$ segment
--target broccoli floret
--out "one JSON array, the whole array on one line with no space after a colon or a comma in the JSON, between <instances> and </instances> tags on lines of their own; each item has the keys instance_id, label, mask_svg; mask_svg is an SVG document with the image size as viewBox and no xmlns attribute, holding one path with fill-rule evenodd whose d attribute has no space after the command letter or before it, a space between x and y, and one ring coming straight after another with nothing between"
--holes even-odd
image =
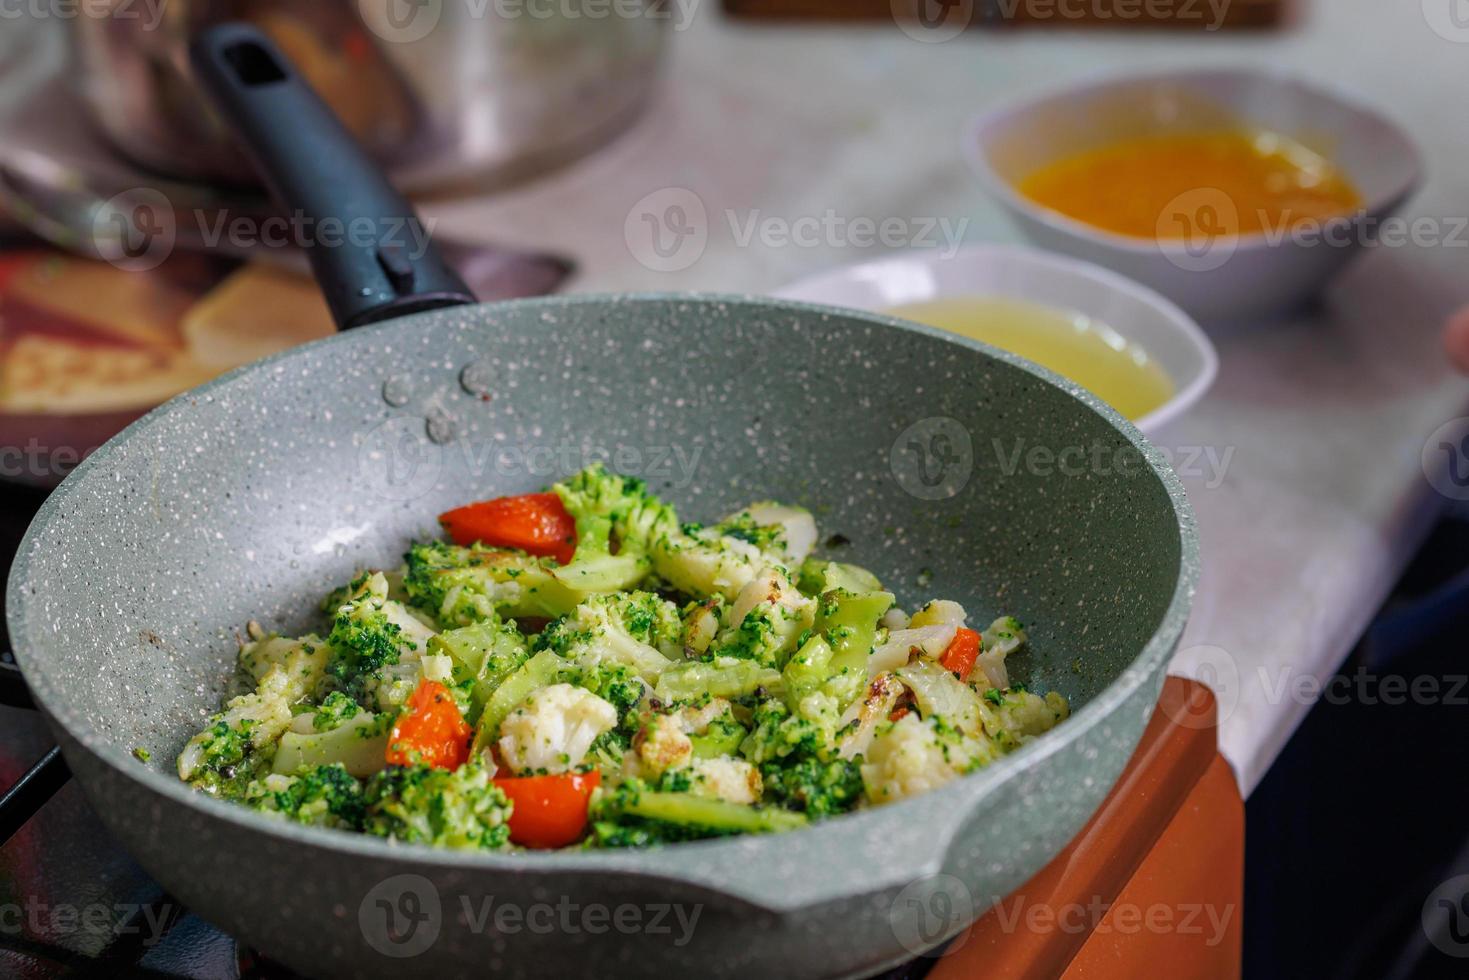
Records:
<instances>
[{"instance_id":1,"label":"broccoli floret","mask_svg":"<svg viewBox=\"0 0 1469 980\"><path fill-rule=\"evenodd\" d=\"M250 803L257 809L278 814L299 823L361 831L366 812L361 784L340 764L319 765L294 776L273 775L252 786Z\"/></svg>"},{"instance_id":2,"label":"broccoli floret","mask_svg":"<svg viewBox=\"0 0 1469 980\"><path fill-rule=\"evenodd\" d=\"M756 524L754 519L748 511L742 511L714 525L712 529L715 533L750 544L763 552L770 552L783 547L784 529L780 524L766 525Z\"/></svg>"},{"instance_id":3,"label":"broccoli floret","mask_svg":"<svg viewBox=\"0 0 1469 980\"><path fill-rule=\"evenodd\" d=\"M831 732L817 722L791 713L783 701L775 698L767 698L756 706L753 715L754 728L741 746L741 755L762 767L769 762L794 762L804 758L830 759L836 757L836 748Z\"/></svg>"},{"instance_id":4,"label":"broccoli floret","mask_svg":"<svg viewBox=\"0 0 1469 980\"><path fill-rule=\"evenodd\" d=\"M615 543L618 555L628 555L644 561L658 539L667 534L678 532L678 521L673 508L649 492L642 480L609 472L601 463L595 463L553 487L568 511L577 520L578 546L575 562L582 559L584 542L591 552L607 553Z\"/></svg>"},{"instance_id":5,"label":"broccoli floret","mask_svg":"<svg viewBox=\"0 0 1469 980\"><path fill-rule=\"evenodd\" d=\"M230 719L227 715L218 715L207 728L193 738L180 758L180 774L199 789L222 798L237 799L245 795L251 782L270 771L270 754L255 743L260 722L253 718ZM183 771L186 764L190 767L187 776Z\"/></svg>"},{"instance_id":6,"label":"broccoli floret","mask_svg":"<svg viewBox=\"0 0 1469 980\"><path fill-rule=\"evenodd\" d=\"M596 463L553 488L578 524L579 545L573 565L585 563L598 572L597 557L615 552L612 558L638 561L639 575L645 574L650 560L653 573L674 590L699 599L718 594L731 599L766 565L799 565L815 540L815 526L808 511L759 502L711 527L680 523L673 508L648 492L642 481L611 473Z\"/></svg>"},{"instance_id":7,"label":"broccoli floret","mask_svg":"<svg viewBox=\"0 0 1469 980\"><path fill-rule=\"evenodd\" d=\"M383 837L466 850L506 848L509 840L508 819L513 805L493 782L483 763L477 757L452 772L420 765L408 767L391 766L371 778L364 791L366 832Z\"/></svg>"},{"instance_id":8,"label":"broccoli floret","mask_svg":"<svg viewBox=\"0 0 1469 980\"><path fill-rule=\"evenodd\" d=\"M647 691L647 687L634 670L625 664L603 662L582 670L577 682L614 706L620 719L626 719L641 702Z\"/></svg>"},{"instance_id":9,"label":"broccoli floret","mask_svg":"<svg viewBox=\"0 0 1469 980\"><path fill-rule=\"evenodd\" d=\"M779 670L801 639L815 624L817 602L801 594L778 567L771 566L763 569L742 588L729 610L729 626L718 634L707 656L756 660L765 666Z\"/></svg>"},{"instance_id":10,"label":"broccoli floret","mask_svg":"<svg viewBox=\"0 0 1469 980\"><path fill-rule=\"evenodd\" d=\"M813 756L805 756L793 762L769 762L760 768L765 792L774 800L793 809L803 811L814 817L823 817L849 811L860 801L864 787L860 766L851 760L836 758L824 761Z\"/></svg>"},{"instance_id":11,"label":"broccoli floret","mask_svg":"<svg viewBox=\"0 0 1469 980\"><path fill-rule=\"evenodd\" d=\"M630 749L634 730L630 731L624 728L615 728L601 734L592 744L585 759L585 763L601 771L604 779L614 775L620 776L623 766L624 757Z\"/></svg>"},{"instance_id":12,"label":"broccoli floret","mask_svg":"<svg viewBox=\"0 0 1469 980\"><path fill-rule=\"evenodd\" d=\"M498 615L508 617L556 617L568 612L586 595L556 578L556 564L550 559L533 557L520 552L477 545L463 547L439 541L415 543L405 557L404 588L411 604L430 613L446 628L465 626L494 619Z\"/></svg>"},{"instance_id":13,"label":"broccoli floret","mask_svg":"<svg viewBox=\"0 0 1469 980\"><path fill-rule=\"evenodd\" d=\"M350 598L337 609L328 639L331 653L326 672L356 700L375 693L386 668L418 660L433 632L399 603L387 598L387 582L381 573L360 576L353 584Z\"/></svg>"},{"instance_id":14,"label":"broccoli floret","mask_svg":"<svg viewBox=\"0 0 1469 980\"><path fill-rule=\"evenodd\" d=\"M319 732L329 731L337 728L361 712L361 708L351 697L340 691L334 691L329 693L313 713L312 724L313 729Z\"/></svg>"},{"instance_id":15,"label":"broccoli floret","mask_svg":"<svg viewBox=\"0 0 1469 980\"><path fill-rule=\"evenodd\" d=\"M658 780L656 787L659 792L688 792L693 786L692 774L690 770L686 769L670 770L662 773Z\"/></svg>"},{"instance_id":16,"label":"broccoli floret","mask_svg":"<svg viewBox=\"0 0 1469 980\"><path fill-rule=\"evenodd\" d=\"M681 652L681 624L676 606L649 592L630 592L591 597L576 607L573 613L548 625L536 640L537 649L550 650L584 668L606 663L628 666L649 684L655 684L659 676Z\"/></svg>"},{"instance_id":17,"label":"broccoli floret","mask_svg":"<svg viewBox=\"0 0 1469 980\"><path fill-rule=\"evenodd\" d=\"M853 809L862 795L863 785L859 764L840 757L833 733L828 727L806 717L792 713L783 701L771 698L757 705L753 713L754 729L741 746L742 753L759 767L765 791L772 800L817 818Z\"/></svg>"},{"instance_id":18,"label":"broccoli floret","mask_svg":"<svg viewBox=\"0 0 1469 980\"><path fill-rule=\"evenodd\" d=\"M241 798L247 789L250 781L269 772L278 740L290 725L293 715L292 705L302 696L301 676L277 663L266 670L256 690L231 699L223 712L212 717L207 727L188 742L177 758L177 770L180 778L209 793L227 798Z\"/></svg>"}]
</instances>

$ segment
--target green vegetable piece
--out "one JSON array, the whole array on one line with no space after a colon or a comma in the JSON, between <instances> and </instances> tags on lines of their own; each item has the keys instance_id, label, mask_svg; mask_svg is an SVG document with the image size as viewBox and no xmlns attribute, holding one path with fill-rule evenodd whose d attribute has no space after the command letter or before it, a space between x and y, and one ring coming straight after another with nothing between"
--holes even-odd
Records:
<instances>
[{"instance_id":1,"label":"green vegetable piece","mask_svg":"<svg viewBox=\"0 0 1469 980\"><path fill-rule=\"evenodd\" d=\"M834 652L829 644L820 636L813 636L792 657L783 670L785 701L792 711L797 711L802 701L810 695L819 692L830 674Z\"/></svg>"},{"instance_id":2,"label":"green vegetable piece","mask_svg":"<svg viewBox=\"0 0 1469 980\"><path fill-rule=\"evenodd\" d=\"M886 592L852 592L834 590L823 594L820 599L816 627L831 645L833 651L828 674L834 682L826 689L837 699L839 708L845 708L861 693L867 681L867 660L872 651L879 620L892 605L895 596Z\"/></svg>"},{"instance_id":3,"label":"green vegetable piece","mask_svg":"<svg viewBox=\"0 0 1469 980\"><path fill-rule=\"evenodd\" d=\"M740 745L748 734L747 730L734 721L725 719L716 719L701 733L688 735L693 747L693 755L697 758L711 758L724 755L737 755Z\"/></svg>"},{"instance_id":4,"label":"green vegetable piece","mask_svg":"<svg viewBox=\"0 0 1469 980\"><path fill-rule=\"evenodd\" d=\"M363 795L366 806L364 828L368 834L465 850L505 848L509 840L508 821L512 806L504 794L495 784L478 756L452 772L420 765L408 767L391 766L374 776L366 785Z\"/></svg>"},{"instance_id":5,"label":"green vegetable piece","mask_svg":"<svg viewBox=\"0 0 1469 980\"><path fill-rule=\"evenodd\" d=\"M281 736L272 764L272 772L288 775L316 767L339 764L354 777L367 777L383 768L393 716L387 713L379 715L361 712L333 729L307 734L288 731Z\"/></svg>"},{"instance_id":6,"label":"green vegetable piece","mask_svg":"<svg viewBox=\"0 0 1469 980\"><path fill-rule=\"evenodd\" d=\"M504 680L529 659L530 655L524 640L513 626L496 618L439 634L428 641L429 653L449 656L454 663L452 679L456 687L469 687L470 705L465 719L472 724L476 722L485 704Z\"/></svg>"},{"instance_id":7,"label":"green vegetable piece","mask_svg":"<svg viewBox=\"0 0 1469 980\"><path fill-rule=\"evenodd\" d=\"M342 765L325 765L301 772L281 791L265 791L258 783L253 785L249 804L259 810L278 814L299 823L356 831L362 830L365 810L361 786Z\"/></svg>"},{"instance_id":8,"label":"green vegetable piece","mask_svg":"<svg viewBox=\"0 0 1469 980\"><path fill-rule=\"evenodd\" d=\"M765 833L789 831L805 826L808 820L801 814L774 808L758 808L684 793L642 792L623 804L623 812L630 815L686 827L694 827L717 833Z\"/></svg>"},{"instance_id":9,"label":"green vegetable piece","mask_svg":"<svg viewBox=\"0 0 1469 980\"><path fill-rule=\"evenodd\" d=\"M812 596L818 596L830 591L838 589L856 594L882 591L882 587L875 575L860 566L808 557L801 567L797 583L800 592Z\"/></svg>"},{"instance_id":10,"label":"green vegetable piece","mask_svg":"<svg viewBox=\"0 0 1469 980\"><path fill-rule=\"evenodd\" d=\"M711 662L695 661L682 662L663 671L656 684L655 693L665 702L692 700L707 694L712 697L734 698L750 694L762 688L769 690L779 687L781 680L780 672L750 660L722 656Z\"/></svg>"}]
</instances>

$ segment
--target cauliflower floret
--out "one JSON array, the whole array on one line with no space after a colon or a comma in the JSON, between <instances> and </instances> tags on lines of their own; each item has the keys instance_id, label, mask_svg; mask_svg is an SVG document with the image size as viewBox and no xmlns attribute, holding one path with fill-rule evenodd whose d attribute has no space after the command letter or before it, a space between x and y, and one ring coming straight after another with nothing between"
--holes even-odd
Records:
<instances>
[{"instance_id":1,"label":"cauliflower floret","mask_svg":"<svg viewBox=\"0 0 1469 980\"><path fill-rule=\"evenodd\" d=\"M703 734L712 722L727 715L731 710L731 704L727 699L720 697L712 697L700 706L687 705L680 708L677 717L684 732L691 734Z\"/></svg>"},{"instance_id":2,"label":"cauliflower floret","mask_svg":"<svg viewBox=\"0 0 1469 980\"><path fill-rule=\"evenodd\" d=\"M762 781L758 770L748 761L727 756L695 759L689 767L689 792L696 795L724 800L731 803L749 805L759 802L762 794Z\"/></svg>"},{"instance_id":3,"label":"cauliflower floret","mask_svg":"<svg viewBox=\"0 0 1469 980\"><path fill-rule=\"evenodd\" d=\"M684 656L688 658L699 658L707 651L721 627L721 615L724 609L724 601L722 596L717 595L704 600L693 602L684 610L682 639Z\"/></svg>"},{"instance_id":4,"label":"cauliflower floret","mask_svg":"<svg viewBox=\"0 0 1469 980\"><path fill-rule=\"evenodd\" d=\"M632 767L646 778L656 778L665 772L683 768L689 765L692 759L693 747L680 714L654 716L641 730L638 737L636 758Z\"/></svg>"},{"instance_id":5,"label":"cauliflower floret","mask_svg":"<svg viewBox=\"0 0 1469 980\"><path fill-rule=\"evenodd\" d=\"M860 698L852 703L839 720L837 730L844 733L840 743L839 757L850 760L866 752L878 728L893 710L906 688L893 673L883 672L872 678Z\"/></svg>"},{"instance_id":6,"label":"cauliflower floret","mask_svg":"<svg viewBox=\"0 0 1469 980\"><path fill-rule=\"evenodd\" d=\"M789 567L796 568L809 556L816 542L817 530L812 514L805 509L763 500L752 504L739 514L730 519L728 524L746 517L757 527L776 529L776 533L772 536L769 548L778 551Z\"/></svg>"},{"instance_id":7,"label":"cauliflower floret","mask_svg":"<svg viewBox=\"0 0 1469 980\"><path fill-rule=\"evenodd\" d=\"M991 689L985 692L979 703L984 730L1003 751L1011 751L1035 736L1050 730L1069 716L1070 708L1066 698L1055 691L1042 696L1028 691Z\"/></svg>"},{"instance_id":8,"label":"cauliflower floret","mask_svg":"<svg viewBox=\"0 0 1469 980\"><path fill-rule=\"evenodd\" d=\"M256 692L238 696L227 703L224 711L211 719L209 726L191 739L177 758L177 767L180 778L186 781L198 781L208 791L218 793L260 763L268 762L267 752L292 723L291 701L298 696L296 679L281 666L273 666L266 671Z\"/></svg>"},{"instance_id":9,"label":"cauliflower floret","mask_svg":"<svg viewBox=\"0 0 1469 980\"><path fill-rule=\"evenodd\" d=\"M959 603L949 600L938 599L929 602L912 616L907 625L908 628L917 628L929 626L950 625L957 627L965 627L967 613Z\"/></svg>"},{"instance_id":10,"label":"cauliflower floret","mask_svg":"<svg viewBox=\"0 0 1469 980\"><path fill-rule=\"evenodd\" d=\"M730 611L729 626L721 632L713 645L716 654L758 661L767 666L778 667L784 659L782 655L791 652L801 634L814 625L817 609L817 601L801 594L778 567L767 566L748 582L735 599Z\"/></svg>"},{"instance_id":11,"label":"cauliflower floret","mask_svg":"<svg viewBox=\"0 0 1469 980\"><path fill-rule=\"evenodd\" d=\"M581 765L593 741L617 725L617 711L611 704L587 690L565 683L557 683L534 692L502 722L498 747L507 765L519 775L533 772L560 773L569 771Z\"/></svg>"},{"instance_id":12,"label":"cauliflower floret","mask_svg":"<svg viewBox=\"0 0 1469 980\"><path fill-rule=\"evenodd\" d=\"M1014 617L1004 616L998 618L981 634L982 652L977 659L976 665L992 687L1002 689L1009 688L1008 675L1005 658L1025 643L1027 638L1021 625Z\"/></svg>"},{"instance_id":13,"label":"cauliflower floret","mask_svg":"<svg viewBox=\"0 0 1469 980\"><path fill-rule=\"evenodd\" d=\"M692 534L674 533L666 534L655 541L651 553L653 568L657 575L679 591L698 598L705 598L717 594L732 600L766 563L766 558L757 547L745 541L721 535L712 528L702 528Z\"/></svg>"},{"instance_id":14,"label":"cauliflower floret","mask_svg":"<svg viewBox=\"0 0 1469 980\"><path fill-rule=\"evenodd\" d=\"M977 740L965 739L952 732L942 732L932 722L909 713L875 736L869 747L861 771L866 797L870 803L881 804L925 793L943 785L987 760L984 744Z\"/></svg>"},{"instance_id":15,"label":"cauliflower floret","mask_svg":"<svg viewBox=\"0 0 1469 980\"><path fill-rule=\"evenodd\" d=\"M285 672L292 688L292 701L314 693L325 673L329 655L329 648L318 636L310 635L296 639L265 633L257 623L251 622L248 627L251 641L242 646L239 655L240 666L259 684L273 667Z\"/></svg>"}]
</instances>

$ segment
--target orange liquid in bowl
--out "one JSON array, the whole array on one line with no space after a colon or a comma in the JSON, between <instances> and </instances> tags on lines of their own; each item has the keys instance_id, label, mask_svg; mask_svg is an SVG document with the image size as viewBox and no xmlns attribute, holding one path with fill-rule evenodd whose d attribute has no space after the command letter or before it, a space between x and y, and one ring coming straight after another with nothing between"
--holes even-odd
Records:
<instances>
[{"instance_id":1,"label":"orange liquid in bowl","mask_svg":"<svg viewBox=\"0 0 1469 980\"><path fill-rule=\"evenodd\" d=\"M1334 163L1297 142L1269 131L1228 130L1131 138L1060 159L1029 174L1016 187L1021 194L1040 205L1100 229L1127 236L1159 240L1191 237L1198 221L1208 221L1225 234L1239 235L1281 230L1350 213L1362 205L1361 194Z\"/></svg>"}]
</instances>

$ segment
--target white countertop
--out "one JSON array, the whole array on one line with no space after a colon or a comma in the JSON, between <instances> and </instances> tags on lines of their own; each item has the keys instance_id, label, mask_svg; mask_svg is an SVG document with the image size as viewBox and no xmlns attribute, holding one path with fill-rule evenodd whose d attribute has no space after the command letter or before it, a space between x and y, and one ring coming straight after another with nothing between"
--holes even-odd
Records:
<instances>
[{"instance_id":1,"label":"white countertop","mask_svg":"<svg viewBox=\"0 0 1469 980\"><path fill-rule=\"evenodd\" d=\"M802 217L945 218L971 241L1017 241L1017 233L967 170L957 149L965 119L995 102L1105 69L1248 64L1286 68L1353 87L1400 119L1424 152L1429 180L1404 213L1442 218L1469 214L1469 128L1463 125L1462 93L1469 56L1469 28L1457 43L1434 32L1416 2L1317 0L1297 28L1270 34L975 33L940 44L919 43L888 24L859 27L746 26L725 22L709 0L673 41L673 60L661 99L633 131L591 159L511 195L440 203L427 211L458 234L563 251L582 263L572 291L696 289L765 293L807 273L881 252L881 247L740 243L752 212L790 222ZM1221 745L1246 794L1257 784L1311 705L1302 678L1328 679L1343 660L1421 540L1441 502L1419 465L1423 443L1442 422L1469 413L1469 382L1449 373L1437 346L1440 320L1455 304L1469 300L1469 234L1456 246L1379 248L1364 255L1329 289L1320 313L1213 332L1222 360L1218 382L1200 405L1157 440L1175 447L1206 447L1227 464L1221 481L1204 462L1183 474L1199 519L1205 563L1195 612L1172 671L1213 682L1222 697ZM691 189L706 209L707 246L688 268L661 272L639 263L624 234L628 217L642 197L663 190L659 207L686 199L667 188Z\"/></svg>"}]
</instances>

